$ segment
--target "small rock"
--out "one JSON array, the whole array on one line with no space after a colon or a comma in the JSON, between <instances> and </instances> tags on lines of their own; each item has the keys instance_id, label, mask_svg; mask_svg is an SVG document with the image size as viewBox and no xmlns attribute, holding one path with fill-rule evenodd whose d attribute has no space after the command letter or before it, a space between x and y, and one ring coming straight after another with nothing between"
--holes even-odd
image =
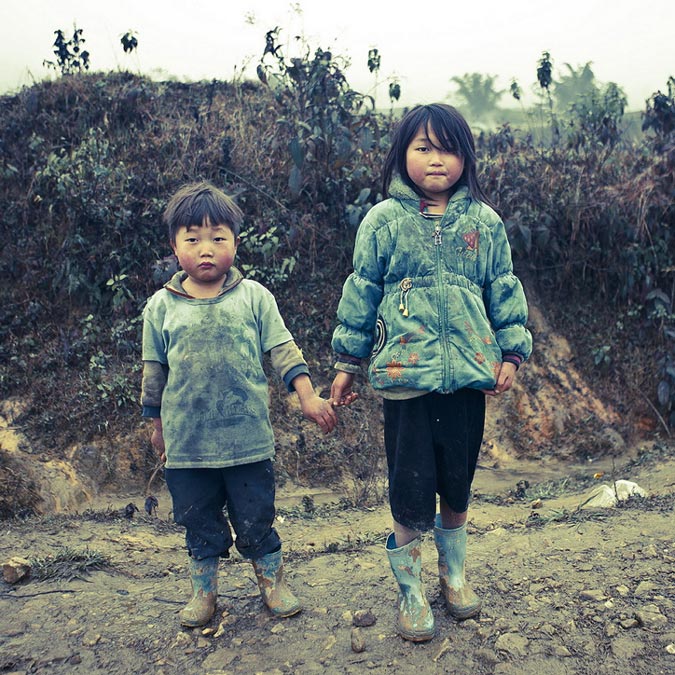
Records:
<instances>
[{"instance_id":1,"label":"small rock","mask_svg":"<svg viewBox=\"0 0 675 675\"><path fill-rule=\"evenodd\" d=\"M359 627L353 627L351 631L351 648L354 653L362 653L366 648L366 644L362 632Z\"/></svg>"},{"instance_id":2,"label":"small rock","mask_svg":"<svg viewBox=\"0 0 675 675\"><path fill-rule=\"evenodd\" d=\"M15 556L3 564L3 578L6 583L14 584L28 576L30 572L31 568L29 561L21 557Z\"/></svg>"},{"instance_id":3,"label":"small rock","mask_svg":"<svg viewBox=\"0 0 675 675\"><path fill-rule=\"evenodd\" d=\"M97 645L101 638L101 635L97 633L86 633L82 639L82 643L84 646L91 647Z\"/></svg>"},{"instance_id":4,"label":"small rock","mask_svg":"<svg viewBox=\"0 0 675 675\"><path fill-rule=\"evenodd\" d=\"M595 601L599 602L607 599L607 597L602 590L596 589L588 589L580 592L579 597L583 600L588 600Z\"/></svg>"},{"instance_id":5,"label":"small rock","mask_svg":"<svg viewBox=\"0 0 675 675\"><path fill-rule=\"evenodd\" d=\"M369 610L359 610L354 613L353 617L352 622L355 627L367 627L371 626L375 624L377 620L375 615Z\"/></svg>"},{"instance_id":6,"label":"small rock","mask_svg":"<svg viewBox=\"0 0 675 675\"><path fill-rule=\"evenodd\" d=\"M635 597L643 597L651 595L656 588L656 584L650 581L641 581L636 588L634 594Z\"/></svg>"},{"instance_id":7,"label":"small rock","mask_svg":"<svg viewBox=\"0 0 675 675\"><path fill-rule=\"evenodd\" d=\"M668 619L662 614L657 606L652 604L644 606L634 614L641 625L651 628L662 626L668 624Z\"/></svg>"},{"instance_id":8,"label":"small rock","mask_svg":"<svg viewBox=\"0 0 675 675\"><path fill-rule=\"evenodd\" d=\"M637 627L639 624L638 620L634 618L629 618L631 619L624 619L620 621L620 626L626 630Z\"/></svg>"},{"instance_id":9,"label":"small rock","mask_svg":"<svg viewBox=\"0 0 675 675\"><path fill-rule=\"evenodd\" d=\"M527 654L527 649L529 641L526 637L516 633L505 633L498 638L495 644L495 648L499 651L507 653L514 657L525 657Z\"/></svg>"},{"instance_id":10,"label":"small rock","mask_svg":"<svg viewBox=\"0 0 675 675\"><path fill-rule=\"evenodd\" d=\"M672 644L668 644L665 648L665 650L668 654L675 655L675 643L670 643Z\"/></svg>"}]
</instances>

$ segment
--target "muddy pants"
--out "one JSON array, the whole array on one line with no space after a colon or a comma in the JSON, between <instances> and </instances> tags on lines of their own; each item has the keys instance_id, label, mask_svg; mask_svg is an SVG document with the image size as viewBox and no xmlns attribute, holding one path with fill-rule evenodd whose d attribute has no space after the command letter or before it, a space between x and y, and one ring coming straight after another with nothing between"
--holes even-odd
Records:
<instances>
[{"instance_id":1,"label":"muddy pants","mask_svg":"<svg viewBox=\"0 0 675 675\"><path fill-rule=\"evenodd\" d=\"M282 543L273 525L275 514L275 485L273 467L271 459L260 462L232 467L212 469L165 469L165 478L172 497L174 521L186 528L186 543L189 555L197 559L216 556L227 557L233 542L242 556L249 559L259 558L278 549ZM236 536L234 543L230 523Z\"/></svg>"}]
</instances>

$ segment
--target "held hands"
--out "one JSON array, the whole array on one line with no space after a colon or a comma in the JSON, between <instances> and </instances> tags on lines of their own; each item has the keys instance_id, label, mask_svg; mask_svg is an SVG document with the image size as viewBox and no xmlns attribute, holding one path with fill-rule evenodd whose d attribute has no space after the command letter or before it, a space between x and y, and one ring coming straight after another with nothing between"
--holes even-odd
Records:
<instances>
[{"instance_id":1,"label":"held hands","mask_svg":"<svg viewBox=\"0 0 675 675\"><path fill-rule=\"evenodd\" d=\"M517 368L513 363L507 362L503 362L498 375L494 389L490 390L482 390L484 394L491 396L496 396L509 390L512 386L515 379Z\"/></svg>"},{"instance_id":2,"label":"held hands","mask_svg":"<svg viewBox=\"0 0 675 675\"><path fill-rule=\"evenodd\" d=\"M358 394L352 391L352 387L354 378L354 374L343 371L338 371L331 386L331 391L329 400L334 407L347 406L354 402L358 398Z\"/></svg>"},{"instance_id":3,"label":"held hands","mask_svg":"<svg viewBox=\"0 0 675 675\"><path fill-rule=\"evenodd\" d=\"M307 397L300 398L301 407L304 417L317 423L325 434L330 432L337 426L337 417L330 402L315 394Z\"/></svg>"}]
</instances>

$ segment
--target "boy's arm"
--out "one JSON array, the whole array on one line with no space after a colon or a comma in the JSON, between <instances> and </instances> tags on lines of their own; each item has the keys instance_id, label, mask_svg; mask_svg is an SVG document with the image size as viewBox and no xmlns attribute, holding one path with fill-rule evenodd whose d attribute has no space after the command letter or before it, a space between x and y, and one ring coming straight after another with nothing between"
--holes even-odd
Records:
<instances>
[{"instance_id":1,"label":"boy's arm","mask_svg":"<svg viewBox=\"0 0 675 675\"><path fill-rule=\"evenodd\" d=\"M165 461L165 448L163 436L162 423L160 414L162 393L166 383L168 371L168 367L160 362L152 361L143 361L143 368L141 394L142 416L153 420L153 431L151 437L152 446L159 453L161 461Z\"/></svg>"},{"instance_id":2,"label":"boy's arm","mask_svg":"<svg viewBox=\"0 0 675 675\"><path fill-rule=\"evenodd\" d=\"M295 391L298 395L303 414L306 418L316 422L325 433L332 431L337 423L336 415L330 403L316 394L309 375L309 370L301 351L293 340L274 347L270 352L272 365L282 378L289 391Z\"/></svg>"}]
</instances>

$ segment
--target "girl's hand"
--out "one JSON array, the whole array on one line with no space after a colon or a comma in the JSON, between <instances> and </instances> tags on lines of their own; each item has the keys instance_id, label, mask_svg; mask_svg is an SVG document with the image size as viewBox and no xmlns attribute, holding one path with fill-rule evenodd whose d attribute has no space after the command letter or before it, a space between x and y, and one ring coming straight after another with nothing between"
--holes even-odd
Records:
<instances>
[{"instance_id":1,"label":"girl's hand","mask_svg":"<svg viewBox=\"0 0 675 675\"><path fill-rule=\"evenodd\" d=\"M337 417L330 402L316 395L300 399L302 410L304 417L317 423L325 434L332 431L337 424Z\"/></svg>"},{"instance_id":2,"label":"girl's hand","mask_svg":"<svg viewBox=\"0 0 675 675\"><path fill-rule=\"evenodd\" d=\"M354 378L354 374L343 371L338 371L331 386L331 391L329 400L334 407L346 406L351 404L358 398L358 394L352 391L352 386Z\"/></svg>"},{"instance_id":3,"label":"girl's hand","mask_svg":"<svg viewBox=\"0 0 675 675\"><path fill-rule=\"evenodd\" d=\"M513 384L517 370L516 366L512 363L508 362L503 362L500 369L494 389L490 390L481 390L487 395L492 396L496 396L509 390Z\"/></svg>"}]
</instances>

